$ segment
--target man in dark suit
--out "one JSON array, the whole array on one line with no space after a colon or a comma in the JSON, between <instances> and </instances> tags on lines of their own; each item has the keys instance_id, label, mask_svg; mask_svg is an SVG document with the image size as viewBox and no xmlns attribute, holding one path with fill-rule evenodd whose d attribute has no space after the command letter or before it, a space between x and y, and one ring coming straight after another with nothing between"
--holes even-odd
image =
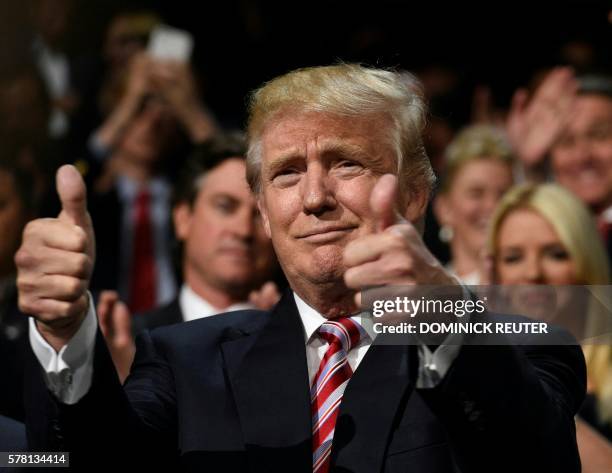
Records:
<instances>
[{"instance_id":1,"label":"man in dark suit","mask_svg":"<svg viewBox=\"0 0 612 473\"><path fill-rule=\"evenodd\" d=\"M72 466L115 465L119 459L141 468L179 463L187 471L327 472L580 471L573 417L585 394L585 368L578 346L472 346L467 335L456 344L383 346L373 343L376 336L363 322L355 295L360 288L375 285L454 285L458 295L462 289L423 245L419 231L433 176L420 139L425 109L417 83L395 73L350 64L298 70L271 81L253 95L250 110L247 180L257 197L265 230L271 238L290 288L271 312L243 311L145 332L139 337L135 363L123 389L119 383L86 292L93 254L93 235L84 200L85 188L74 168L64 167L58 171L58 189L64 208L58 219L30 224L17 258L20 275L20 306L35 317L30 323L33 353L27 396L30 449L70 449Z\"/></svg>"},{"instance_id":2,"label":"man in dark suit","mask_svg":"<svg viewBox=\"0 0 612 473\"><path fill-rule=\"evenodd\" d=\"M201 318L220 313L256 307L249 303L249 294L271 278L275 267L275 257L269 240L266 236L259 218L254 196L248 188L245 177L246 139L239 133L217 135L199 146L186 161L174 186L172 203L174 232L180 244L180 255L183 283L178 296L171 303L142 314L135 314L133 321L134 333L138 334L143 330Z\"/></svg>"},{"instance_id":3,"label":"man in dark suit","mask_svg":"<svg viewBox=\"0 0 612 473\"><path fill-rule=\"evenodd\" d=\"M150 311L132 316L114 291L102 291L96 307L101 328L121 379L126 378L133 360L134 348L131 337L145 330L238 310L273 307L280 297L275 285L270 279L279 272L271 244L265 233L259 217L254 195L248 187L245 176L246 140L242 133L220 134L197 147L184 164L174 187L172 201L174 232L180 245L178 250L183 281L178 296L169 303Z\"/></svg>"}]
</instances>

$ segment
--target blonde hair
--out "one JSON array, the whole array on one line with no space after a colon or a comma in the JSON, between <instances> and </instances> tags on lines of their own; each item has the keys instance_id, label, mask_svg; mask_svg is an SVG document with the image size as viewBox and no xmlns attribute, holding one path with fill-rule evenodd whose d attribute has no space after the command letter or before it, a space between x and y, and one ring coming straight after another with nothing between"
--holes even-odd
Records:
<instances>
[{"instance_id":1,"label":"blonde hair","mask_svg":"<svg viewBox=\"0 0 612 473\"><path fill-rule=\"evenodd\" d=\"M418 80L409 73L370 68L361 65L343 64L298 69L272 80L253 92L249 103L247 169L247 180L254 193L261 192L261 136L265 126L281 112L317 112L342 116L386 115L392 122L390 137L397 156L397 166L400 188L405 191L409 183L429 192L436 179L424 148L421 135L425 125L426 107L421 86Z\"/></svg>"},{"instance_id":2,"label":"blonde hair","mask_svg":"<svg viewBox=\"0 0 612 473\"><path fill-rule=\"evenodd\" d=\"M447 192L458 173L465 165L476 160L488 160L500 162L511 167L514 157L513 150L505 135L501 130L489 125L475 125L462 129L447 148L445 155L445 165L444 176L442 180L440 188L441 192Z\"/></svg>"},{"instance_id":3,"label":"blonde hair","mask_svg":"<svg viewBox=\"0 0 612 473\"><path fill-rule=\"evenodd\" d=\"M607 255L602 242L593 216L580 200L564 188L556 184L525 184L511 189L501 200L491 222L488 245L491 254L495 254L500 229L507 216L517 209L529 209L538 213L550 223L575 265L579 284L594 285L610 285L610 269ZM600 416L607 422L612 422L612 347L607 343L583 345L589 378L593 384ZM609 333L609 314L589 314L587 336L595 336Z\"/></svg>"}]
</instances>

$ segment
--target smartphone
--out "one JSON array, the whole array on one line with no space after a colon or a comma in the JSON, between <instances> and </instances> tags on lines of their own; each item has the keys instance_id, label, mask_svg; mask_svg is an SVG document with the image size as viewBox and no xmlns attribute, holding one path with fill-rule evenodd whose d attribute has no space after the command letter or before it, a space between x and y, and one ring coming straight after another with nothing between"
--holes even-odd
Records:
<instances>
[{"instance_id":1,"label":"smartphone","mask_svg":"<svg viewBox=\"0 0 612 473\"><path fill-rule=\"evenodd\" d=\"M162 25L155 28L151 33L148 46L148 52L151 57L161 60L171 60L183 62L189 62L193 48L193 36L187 31L175 28L166 25Z\"/></svg>"}]
</instances>

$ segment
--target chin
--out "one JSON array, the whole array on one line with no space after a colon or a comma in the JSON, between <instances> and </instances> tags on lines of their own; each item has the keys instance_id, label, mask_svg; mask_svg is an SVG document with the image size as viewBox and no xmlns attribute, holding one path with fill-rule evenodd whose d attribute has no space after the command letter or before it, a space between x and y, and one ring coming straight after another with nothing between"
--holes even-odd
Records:
<instances>
[{"instance_id":1,"label":"chin","mask_svg":"<svg viewBox=\"0 0 612 473\"><path fill-rule=\"evenodd\" d=\"M319 248L312 253L308 273L311 275L310 279L320 283L327 283L342 280L345 269L342 260L342 252L337 247L333 249L331 248Z\"/></svg>"}]
</instances>

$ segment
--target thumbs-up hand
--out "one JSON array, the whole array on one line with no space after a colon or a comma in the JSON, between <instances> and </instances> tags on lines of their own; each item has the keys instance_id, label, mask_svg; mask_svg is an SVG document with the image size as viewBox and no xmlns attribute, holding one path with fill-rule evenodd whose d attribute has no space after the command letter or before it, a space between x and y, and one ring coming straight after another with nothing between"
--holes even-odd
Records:
<instances>
[{"instance_id":1,"label":"thumbs-up hand","mask_svg":"<svg viewBox=\"0 0 612 473\"><path fill-rule=\"evenodd\" d=\"M426 247L417 229L400 215L396 208L399 202L397 177L387 173L378 180L370 196L370 211L375 220L375 232L351 242L346 246L343 256L346 269L343 280L347 286L358 291L368 286L428 284L426 285L455 285L458 281L448 273Z\"/></svg>"},{"instance_id":2,"label":"thumbs-up hand","mask_svg":"<svg viewBox=\"0 0 612 473\"><path fill-rule=\"evenodd\" d=\"M86 207L86 187L79 173L73 166L66 165L57 170L56 185L63 209L58 217L33 220L25 227L21 246L15 256L17 271L17 285L19 292L19 306L22 311L36 318L38 328L41 334L53 348L59 351L77 331L87 312L88 306L88 298L87 291L94 263L95 245L92 223Z\"/></svg>"}]
</instances>

